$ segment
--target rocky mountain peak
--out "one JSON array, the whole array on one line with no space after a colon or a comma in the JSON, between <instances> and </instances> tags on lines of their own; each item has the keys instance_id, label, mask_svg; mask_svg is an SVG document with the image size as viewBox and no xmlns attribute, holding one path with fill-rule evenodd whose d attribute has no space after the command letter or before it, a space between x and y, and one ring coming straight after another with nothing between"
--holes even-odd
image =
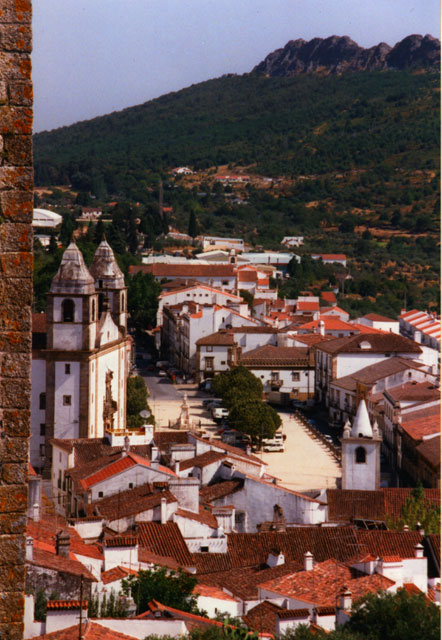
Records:
<instances>
[{"instance_id":1,"label":"rocky mountain peak","mask_svg":"<svg viewBox=\"0 0 442 640\"><path fill-rule=\"evenodd\" d=\"M347 36L338 36L334 35L327 38L315 38L309 41L299 39L290 41L282 48L271 53L259 64L251 72L263 75L281 77L290 77L306 73L342 73L348 71L354 71L417 68L432 68L438 66L440 62L440 41L430 35L409 35L392 48L384 42L367 49L360 46Z\"/></svg>"}]
</instances>

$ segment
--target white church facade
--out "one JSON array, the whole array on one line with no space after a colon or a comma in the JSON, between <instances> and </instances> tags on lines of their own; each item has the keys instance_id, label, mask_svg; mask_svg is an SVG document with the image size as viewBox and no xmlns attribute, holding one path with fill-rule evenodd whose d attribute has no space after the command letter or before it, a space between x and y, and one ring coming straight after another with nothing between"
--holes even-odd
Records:
<instances>
[{"instance_id":1,"label":"white church facade","mask_svg":"<svg viewBox=\"0 0 442 640\"><path fill-rule=\"evenodd\" d=\"M103 437L106 431L119 431L126 427L126 381L129 369L131 341L127 334L127 291L123 275L107 242L103 240L97 249L89 270L86 266L81 253L75 243L71 243L64 253L59 269L52 282L47 302L45 338L33 351L32 372L31 439L31 465L49 474L51 467L51 439L91 438Z\"/></svg>"}]
</instances>

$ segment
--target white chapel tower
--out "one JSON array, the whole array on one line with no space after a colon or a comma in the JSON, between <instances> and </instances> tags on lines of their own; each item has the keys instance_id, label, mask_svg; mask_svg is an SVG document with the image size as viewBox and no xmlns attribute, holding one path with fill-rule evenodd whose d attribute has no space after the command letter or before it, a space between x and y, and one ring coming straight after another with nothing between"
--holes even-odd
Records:
<instances>
[{"instance_id":1,"label":"white chapel tower","mask_svg":"<svg viewBox=\"0 0 442 640\"><path fill-rule=\"evenodd\" d=\"M345 425L342 440L342 489L363 490L378 490L380 486L380 447L382 439L379 435L377 424L372 427L364 398L360 400L352 428L349 422Z\"/></svg>"},{"instance_id":2,"label":"white chapel tower","mask_svg":"<svg viewBox=\"0 0 442 640\"><path fill-rule=\"evenodd\" d=\"M47 301L46 326L46 344L33 351L32 379L33 391L33 403L31 415L31 465L41 468L43 462L46 474L51 472L51 439L103 437L105 432L124 429L126 422L126 385L130 347L126 329L126 289L123 276L107 243L101 243L94 257L96 280L91 275L76 244L72 242L65 251L58 271L53 279ZM107 284L111 305L109 309L109 298L105 294L101 300L100 296Z\"/></svg>"}]
</instances>

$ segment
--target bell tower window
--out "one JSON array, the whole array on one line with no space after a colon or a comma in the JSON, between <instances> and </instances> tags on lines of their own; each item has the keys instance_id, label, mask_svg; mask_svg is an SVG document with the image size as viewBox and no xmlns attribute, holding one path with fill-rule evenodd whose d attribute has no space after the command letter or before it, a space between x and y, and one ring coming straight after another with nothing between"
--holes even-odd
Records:
<instances>
[{"instance_id":1,"label":"bell tower window","mask_svg":"<svg viewBox=\"0 0 442 640\"><path fill-rule=\"evenodd\" d=\"M122 293L121 298L121 311L124 311L125 309L125 298L124 293Z\"/></svg>"},{"instance_id":2,"label":"bell tower window","mask_svg":"<svg viewBox=\"0 0 442 640\"><path fill-rule=\"evenodd\" d=\"M65 299L62 303L62 314L63 322L72 322L74 321L74 317L75 305L72 299Z\"/></svg>"},{"instance_id":3,"label":"bell tower window","mask_svg":"<svg viewBox=\"0 0 442 640\"><path fill-rule=\"evenodd\" d=\"M366 452L365 448L360 446L359 448L358 446L355 452L355 459L356 463L361 464L366 463Z\"/></svg>"},{"instance_id":4,"label":"bell tower window","mask_svg":"<svg viewBox=\"0 0 442 640\"><path fill-rule=\"evenodd\" d=\"M96 304L95 299L92 300L91 311L91 320L94 321L96 320Z\"/></svg>"}]
</instances>

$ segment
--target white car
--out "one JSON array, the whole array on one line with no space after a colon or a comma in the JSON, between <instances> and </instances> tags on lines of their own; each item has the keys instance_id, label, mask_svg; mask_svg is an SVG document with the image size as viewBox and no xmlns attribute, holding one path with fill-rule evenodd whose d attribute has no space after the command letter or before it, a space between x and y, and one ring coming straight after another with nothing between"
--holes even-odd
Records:
<instances>
[{"instance_id":1,"label":"white car","mask_svg":"<svg viewBox=\"0 0 442 640\"><path fill-rule=\"evenodd\" d=\"M229 417L229 411L227 408L221 407L214 407L212 410L212 418L216 421L220 421Z\"/></svg>"}]
</instances>

